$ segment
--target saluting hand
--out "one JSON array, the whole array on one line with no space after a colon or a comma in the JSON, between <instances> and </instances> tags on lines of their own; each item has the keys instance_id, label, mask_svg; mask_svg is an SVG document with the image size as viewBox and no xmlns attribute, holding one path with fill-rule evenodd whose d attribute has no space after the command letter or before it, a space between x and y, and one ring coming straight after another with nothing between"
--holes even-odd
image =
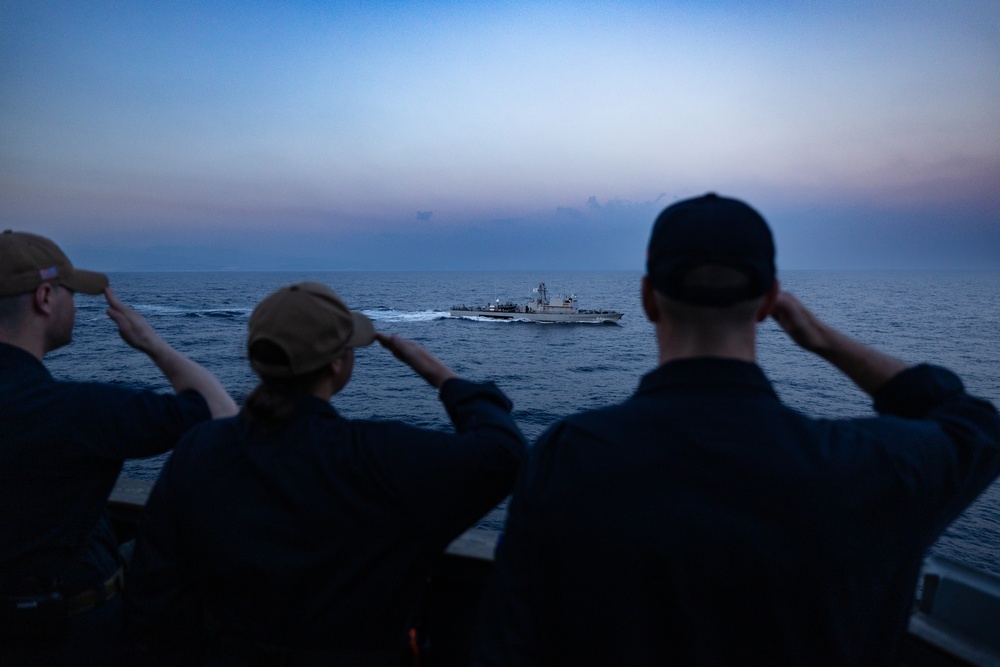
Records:
<instances>
[{"instance_id":1,"label":"saluting hand","mask_svg":"<svg viewBox=\"0 0 1000 667\"><path fill-rule=\"evenodd\" d=\"M782 290L777 296L771 315L782 328L793 340L797 344L808 351L819 352L829 347L829 327L806 307L797 297Z\"/></svg>"},{"instance_id":2,"label":"saluting hand","mask_svg":"<svg viewBox=\"0 0 1000 667\"><path fill-rule=\"evenodd\" d=\"M117 324L121 338L129 345L148 354L152 353L158 346L165 344L163 340L141 314L126 305L118 299L111 287L107 287L103 292L108 304L107 315Z\"/></svg>"}]
</instances>

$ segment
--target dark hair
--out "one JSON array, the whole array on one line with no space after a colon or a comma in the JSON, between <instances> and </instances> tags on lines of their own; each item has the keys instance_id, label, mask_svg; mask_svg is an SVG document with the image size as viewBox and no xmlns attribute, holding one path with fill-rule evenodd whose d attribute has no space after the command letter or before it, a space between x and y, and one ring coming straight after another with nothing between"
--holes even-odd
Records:
<instances>
[{"instance_id":1,"label":"dark hair","mask_svg":"<svg viewBox=\"0 0 1000 667\"><path fill-rule=\"evenodd\" d=\"M695 323L704 328L727 328L739 325L755 318L763 296L742 299L728 305L715 307L696 305L673 299L661 293L657 292L661 296L664 312L675 322ZM747 286L751 279L739 269L715 264L709 264L691 270L683 279L683 287L689 295L704 292L739 290Z\"/></svg>"},{"instance_id":2,"label":"dark hair","mask_svg":"<svg viewBox=\"0 0 1000 667\"><path fill-rule=\"evenodd\" d=\"M697 293L717 291L748 291L751 285L752 277L744 270L715 263L705 263L688 271L681 279L680 284L682 290Z\"/></svg>"},{"instance_id":3,"label":"dark hair","mask_svg":"<svg viewBox=\"0 0 1000 667\"><path fill-rule=\"evenodd\" d=\"M279 428L287 422L294 412L294 400L297 396L310 393L324 376L330 373L330 367L326 366L313 371L288 378L272 378L261 375L261 382L246 399L242 413L245 418L269 431ZM250 357L269 364L288 364L287 354L279 346L268 340L259 340L254 343L249 352Z\"/></svg>"}]
</instances>

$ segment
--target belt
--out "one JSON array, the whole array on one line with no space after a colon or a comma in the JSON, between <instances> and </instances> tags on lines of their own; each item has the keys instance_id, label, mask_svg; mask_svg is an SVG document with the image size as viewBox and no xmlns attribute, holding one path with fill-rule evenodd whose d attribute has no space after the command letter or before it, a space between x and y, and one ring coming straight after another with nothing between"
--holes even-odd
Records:
<instances>
[{"instance_id":1,"label":"belt","mask_svg":"<svg viewBox=\"0 0 1000 667\"><path fill-rule=\"evenodd\" d=\"M123 570L120 566L117 571L107 580L102 584L82 592L66 600L67 614L71 616L80 613L87 611L113 597L124 589L124 575Z\"/></svg>"}]
</instances>

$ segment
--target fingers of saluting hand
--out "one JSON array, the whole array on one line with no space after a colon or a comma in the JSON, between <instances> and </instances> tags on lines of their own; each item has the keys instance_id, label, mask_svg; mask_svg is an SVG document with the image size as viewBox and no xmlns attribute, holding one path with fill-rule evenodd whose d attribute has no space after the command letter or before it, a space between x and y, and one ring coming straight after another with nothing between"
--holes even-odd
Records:
<instances>
[{"instance_id":1,"label":"fingers of saluting hand","mask_svg":"<svg viewBox=\"0 0 1000 667\"><path fill-rule=\"evenodd\" d=\"M801 321L805 315L805 307L795 296L787 292L782 291L777 295L772 312L772 315L776 321L786 329L790 326L797 320Z\"/></svg>"},{"instance_id":2,"label":"fingers of saluting hand","mask_svg":"<svg viewBox=\"0 0 1000 667\"><path fill-rule=\"evenodd\" d=\"M139 349L149 349L156 341L157 336L149 324L142 315L119 300L112 289L109 287L104 290L104 295L108 303L107 315L117 324L121 337L130 345Z\"/></svg>"},{"instance_id":3,"label":"fingers of saluting hand","mask_svg":"<svg viewBox=\"0 0 1000 667\"><path fill-rule=\"evenodd\" d=\"M104 289L104 295L108 304L106 314L120 326L126 317L126 313L128 309L118 298L110 286Z\"/></svg>"},{"instance_id":4,"label":"fingers of saluting hand","mask_svg":"<svg viewBox=\"0 0 1000 667\"><path fill-rule=\"evenodd\" d=\"M776 299L772 315L777 322L795 342L806 349L816 349L824 343L824 325L800 300L793 295L786 292L781 292Z\"/></svg>"},{"instance_id":5,"label":"fingers of saluting hand","mask_svg":"<svg viewBox=\"0 0 1000 667\"><path fill-rule=\"evenodd\" d=\"M774 306L775 311L783 313L789 311L803 308L801 301L791 293L784 291L780 291L776 298Z\"/></svg>"},{"instance_id":6,"label":"fingers of saluting hand","mask_svg":"<svg viewBox=\"0 0 1000 667\"><path fill-rule=\"evenodd\" d=\"M120 315L121 313L126 307L119 299L111 287L106 287L103 293L108 304L107 314L112 317L116 314Z\"/></svg>"},{"instance_id":7,"label":"fingers of saluting hand","mask_svg":"<svg viewBox=\"0 0 1000 667\"><path fill-rule=\"evenodd\" d=\"M401 344L407 341L396 334L387 334L380 332L376 332L375 335L376 340L384 347L390 351L399 358L402 359L402 353Z\"/></svg>"},{"instance_id":8,"label":"fingers of saluting hand","mask_svg":"<svg viewBox=\"0 0 1000 667\"><path fill-rule=\"evenodd\" d=\"M133 323L145 320L139 313L125 304L118 298L110 287L105 289L104 294L108 304L107 314L120 325Z\"/></svg>"}]
</instances>

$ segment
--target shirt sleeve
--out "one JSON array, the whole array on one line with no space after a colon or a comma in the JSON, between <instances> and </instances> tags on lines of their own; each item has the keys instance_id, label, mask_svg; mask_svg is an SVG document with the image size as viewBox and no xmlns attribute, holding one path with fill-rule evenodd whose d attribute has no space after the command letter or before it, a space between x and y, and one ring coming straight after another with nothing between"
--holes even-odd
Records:
<instances>
[{"instance_id":1,"label":"shirt sleeve","mask_svg":"<svg viewBox=\"0 0 1000 667\"><path fill-rule=\"evenodd\" d=\"M1000 418L995 407L990 402L968 395L959 377L945 368L923 364L908 369L898 374L875 393L874 407L881 415L902 418L895 420L880 420L881 439L903 465L897 468L906 473L931 515L927 525L932 532L942 530L1000 475Z\"/></svg>"},{"instance_id":2,"label":"shirt sleeve","mask_svg":"<svg viewBox=\"0 0 1000 667\"><path fill-rule=\"evenodd\" d=\"M475 383L453 378L442 385L441 398L455 427L455 433L419 428L398 422L358 424L361 431L357 434L371 459L376 483L400 500L420 531L430 539L450 541L500 502L512 489L519 464L527 448L526 442L510 416L511 403L493 383Z\"/></svg>"},{"instance_id":3,"label":"shirt sleeve","mask_svg":"<svg viewBox=\"0 0 1000 667\"><path fill-rule=\"evenodd\" d=\"M116 387L101 387L84 397L88 408L80 413L81 436L85 438L91 454L103 458L113 459L142 458L163 453L170 450L184 433L196 424L211 418L207 403L199 393L190 390L175 394L161 394L151 391L134 391Z\"/></svg>"}]
</instances>

